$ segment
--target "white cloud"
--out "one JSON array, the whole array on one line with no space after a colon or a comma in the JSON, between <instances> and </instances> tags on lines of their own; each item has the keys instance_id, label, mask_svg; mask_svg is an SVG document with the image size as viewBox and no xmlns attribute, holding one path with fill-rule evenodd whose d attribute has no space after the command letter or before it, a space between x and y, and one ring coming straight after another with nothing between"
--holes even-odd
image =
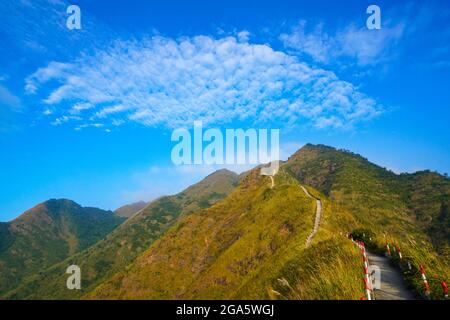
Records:
<instances>
[{"instance_id":1,"label":"white cloud","mask_svg":"<svg viewBox=\"0 0 450 320\"><path fill-rule=\"evenodd\" d=\"M317 62L328 64L334 62L338 59L347 58L351 59L361 66L374 65L385 60L392 51L392 49L402 36L404 28L402 23L390 27L387 21L380 30L370 30L365 27L358 27L355 25L350 25L332 34L326 32L322 24L316 25L312 30L308 30L306 21L300 21L298 25L288 34L282 34L280 38L285 47L307 55Z\"/></svg>"},{"instance_id":2,"label":"white cloud","mask_svg":"<svg viewBox=\"0 0 450 320\"><path fill-rule=\"evenodd\" d=\"M26 84L25 89L27 93L35 93L37 89L37 83L41 83L41 84L53 79L58 78L68 77L70 73L66 73L73 67L71 64L62 63L53 61L49 63L48 67L38 69L34 74L26 79Z\"/></svg>"},{"instance_id":3,"label":"white cloud","mask_svg":"<svg viewBox=\"0 0 450 320\"><path fill-rule=\"evenodd\" d=\"M112 123L113 126L119 126L125 123L125 121L120 119L112 119L111 123Z\"/></svg>"},{"instance_id":4,"label":"white cloud","mask_svg":"<svg viewBox=\"0 0 450 320\"><path fill-rule=\"evenodd\" d=\"M103 108L103 109L95 114L95 116L99 118L103 118L111 114L118 113L125 111L129 108L128 107L124 105L114 105L116 106L111 106Z\"/></svg>"},{"instance_id":5,"label":"white cloud","mask_svg":"<svg viewBox=\"0 0 450 320\"><path fill-rule=\"evenodd\" d=\"M250 32L245 30L240 32L237 35L238 38L240 42L247 42L249 41L250 33Z\"/></svg>"},{"instance_id":6,"label":"white cloud","mask_svg":"<svg viewBox=\"0 0 450 320\"><path fill-rule=\"evenodd\" d=\"M2 85L0 85L0 133L8 131L12 129L16 129L16 126L14 125L15 119L19 114L23 114L24 110L21 100L18 96L14 95L10 90Z\"/></svg>"},{"instance_id":7,"label":"white cloud","mask_svg":"<svg viewBox=\"0 0 450 320\"><path fill-rule=\"evenodd\" d=\"M92 104L88 103L79 102L74 105L73 106L69 112L72 114L78 114L84 110L87 110L95 107Z\"/></svg>"},{"instance_id":8,"label":"white cloud","mask_svg":"<svg viewBox=\"0 0 450 320\"><path fill-rule=\"evenodd\" d=\"M81 130L85 128L103 128L105 125L102 123L84 123L86 124L82 124L75 127L75 130ZM81 120L81 118L76 119L79 120ZM109 132L111 131L106 131Z\"/></svg>"},{"instance_id":9,"label":"white cloud","mask_svg":"<svg viewBox=\"0 0 450 320\"><path fill-rule=\"evenodd\" d=\"M20 98L15 95L9 90L5 87L1 85L0 86L0 106L5 106L9 108L14 111L19 111L19 110L21 106L21 102Z\"/></svg>"},{"instance_id":10,"label":"white cloud","mask_svg":"<svg viewBox=\"0 0 450 320\"><path fill-rule=\"evenodd\" d=\"M77 116L70 116L64 115L62 116L57 118L50 124L57 126L62 124L71 120L79 120L83 119Z\"/></svg>"},{"instance_id":11,"label":"white cloud","mask_svg":"<svg viewBox=\"0 0 450 320\"><path fill-rule=\"evenodd\" d=\"M27 92L45 94L44 103L58 108L63 115L74 112L74 108L65 109L67 105L87 104L79 116L85 119L105 118L103 122L117 125L127 121L133 121L150 126L162 126L173 128L192 125L194 120L202 120L205 125L217 125L237 121L248 121L255 125L266 123L285 127L308 124L317 127L345 127L372 118L380 113L382 108L375 100L364 95L353 84L341 80L332 72L310 66L296 57L273 49L269 46L248 43L248 33L244 31L236 37L228 37L217 39L208 36L174 39L158 36L137 41L117 41L106 49L97 51L91 57L85 54L77 60L70 63L53 62L30 75L26 82ZM53 89L45 91L49 86Z\"/></svg>"},{"instance_id":12,"label":"white cloud","mask_svg":"<svg viewBox=\"0 0 450 320\"><path fill-rule=\"evenodd\" d=\"M95 46L100 46L116 34L106 25L96 19L95 15L90 14L90 10L82 10L82 28L74 32L68 32L66 24L67 15L66 10L73 1L63 0L18 0L16 1L0 1L0 32L2 35L2 45L4 39L7 46L12 44L11 48L17 48L24 57L30 57L34 61L37 56L46 60L71 56L84 48L89 48Z\"/></svg>"}]
</instances>

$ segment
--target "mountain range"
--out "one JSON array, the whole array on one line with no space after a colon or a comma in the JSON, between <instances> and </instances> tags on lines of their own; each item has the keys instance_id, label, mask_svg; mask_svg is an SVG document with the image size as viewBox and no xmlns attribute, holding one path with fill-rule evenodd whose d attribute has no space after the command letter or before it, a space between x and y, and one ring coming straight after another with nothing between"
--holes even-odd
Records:
<instances>
[{"instance_id":1,"label":"mountain range","mask_svg":"<svg viewBox=\"0 0 450 320\"><path fill-rule=\"evenodd\" d=\"M0 293L18 284L23 278L53 265L87 248L103 238L126 219L114 215L113 212L94 208L84 208L70 200L62 199L58 200L52 199L37 205L9 223L0 223Z\"/></svg>"},{"instance_id":2,"label":"mountain range","mask_svg":"<svg viewBox=\"0 0 450 320\"><path fill-rule=\"evenodd\" d=\"M422 285L418 270L420 265L425 265L430 281L432 298L438 298L440 281L448 279L450 262L450 178L433 172L425 171L409 174L396 174L372 163L360 155L326 146L307 144L282 163L272 188L269 177L259 175L259 167L239 175L222 169L176 195L163 197L148 203L131 204L118 209L113 213L91 208L83 208L68 200L50 200L28 211L12 222L0 224L0 297L10 299L359 299L364 293L359 253L346 234L361 234L373 250L382 252L388 243L402 250L404 260L412 266L404 275L411 289L420 293ZM72 264L78 265L82 271L82 290L68 290L65 285L66 278L65 269ZM309 246L305 241L314 225L317 198L323 205L320 227Z\"/></svg>"}]
</instances>

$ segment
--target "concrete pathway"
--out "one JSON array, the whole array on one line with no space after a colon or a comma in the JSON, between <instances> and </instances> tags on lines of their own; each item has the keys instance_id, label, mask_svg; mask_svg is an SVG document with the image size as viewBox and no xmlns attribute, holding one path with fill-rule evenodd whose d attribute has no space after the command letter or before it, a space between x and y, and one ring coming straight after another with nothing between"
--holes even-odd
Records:
<instances>
[{"instance_id":1,"label":"concrete pathway","mask_svg":"<svg viewBox=\"0 0 450 320\"><path fill-rule=\"evenodd\" d=\"M416 296L409 290L408 290L400 273L395 267L391 265L390 260L386 257L373 254L366 250L366 253L369 260L369 265L377 265L380 269L380 280L381 284L380 289L374 289L374 296L375 300L416 300ZM322 210L322 201L312 196L304 186L301 186L302 190L308 197L316 200L316 212L314 226L305 243L306 247L310 246L313 238L317 232L320 225Z\"/></svg>"},{"instance_id":2,"label":"concrete pathway","mask_svg":"<svg viewBox=\"0 0 450 320\"><path fill-rule=\"evenodd\" d=\"M308 247L311 243L313 238L317 232L320 225L321 216L322 212L322 204L321 200L316 198L311 195L305 187L301 186L302 189L307 196L311 198L316 199L316 211L315 220L314 224L313 229L309 235L305 243L305 246Z\"/></svg>"},{"instance_id":3,"label":"concrete pathway","mask_svg":"<svg viewBox=\"0 0 450 320\"><path fill-rule=\"evenodd\" d=\"M380 269L380 278L381 284L380 289L375 289L374 294L375 300L415 300L416 298L412 292L408 290L400 273L395 267L391 265L390 261L387 257L376 255L371 253L366 250L366 253L369 260L369 265L377 265Z\"/></svg>"}]
</instances>

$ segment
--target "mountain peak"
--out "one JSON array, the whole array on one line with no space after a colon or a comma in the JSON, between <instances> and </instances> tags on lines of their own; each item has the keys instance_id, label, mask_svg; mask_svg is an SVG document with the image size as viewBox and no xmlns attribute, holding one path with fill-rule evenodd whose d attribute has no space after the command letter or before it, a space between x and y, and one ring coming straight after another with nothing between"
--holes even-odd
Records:
<instances>
[{"instance_id":1,"label":"mountain peak","mask_svg":"<svg viewBox=\"0 0 450 320\"><path fill-rule=\"evenodd\" d=\"M215 193L222 194L228 194L230 190L236 186L238 182L238 175L230 170L224 169L220 169L210 174L196 184L192 185L183 191L182 193L186 195L188 194L191 196L198 196L202 194L210 194L213 189Z\"/></svg>"},{"instance_id":2,"label":"mountain peak","mask_svg":"<svg viewBox=\"0 0 450 320\"><path fill-rule=\"evenodd\" d=\"M147 202L140 200L142 201L140 201L122 206L116 209L114 212L117 216L128 218L132 216L134 214L149 204Z\"/></svg>"},{"instance_id":3,"label":"mountain peak","mask_svg":"<svg viewBox=\"0 0 450 320\"><path fill-rule=\"evenodd\" d=\"M11 222L15 223L32 218L32 217L41 215L45 212L59 212L60 209L69 207L71 208L76 207L80 208L81 206L75 202L71 200L67 199L50 199L36 205L33 207L27 210L17 217Z\"/></svg>"},{"instance_id":4,"label":"mountain peak","mask_svg":"<svg viewBox=\"0 0 450 320\"><path fill-rule=\"evenodd\" d=\"M334 147L325 145L323 144L315 144L307 143L293 154L290 158L305 152L327 153L345 154L354 157L358 157L362 159L366 159L365 158L358 154L346 149L338 149Z\"/></svg>"},{"instance_id":5,"label":"mountain peak","mask_svg":"<svg viewBox=\"0 0 450 320\"><path fill-rule=\"evenodd\" d=\"M116 216L110 212L96 208L83 207L71 200L65 199L49 199L26 211L16 219L0 226L0 280L0 292L10 289L26 276L50 266L84 249L98 241L124 221L124 218Z\"/></svg>"},{"instance_id":6,"label":"mountain peak","mask_svg":"<svg viewBox=\"0 0 450 320\"><path fill-rule=\"evenodd\" d=\"M210 177L216 177L214 176L224 175L234 177L232 176L237 177L238 175L234 172L225 168L224 168L217 170L205 177L205 179L209 178Z\"/></svg>"},{"instance_id":7,"label":"mountain peak","mask_svg":"<svg viewBox=\"0 0 450 320\"><path fill-rule=\"evenodd\" d=\"M63 198L55 199L56 198L52 198L48 200L43 202L42 204L46 206L48 208L54 208L73 207L80 207L82 206L72 200Z\"/></svg>"}]
</instances>

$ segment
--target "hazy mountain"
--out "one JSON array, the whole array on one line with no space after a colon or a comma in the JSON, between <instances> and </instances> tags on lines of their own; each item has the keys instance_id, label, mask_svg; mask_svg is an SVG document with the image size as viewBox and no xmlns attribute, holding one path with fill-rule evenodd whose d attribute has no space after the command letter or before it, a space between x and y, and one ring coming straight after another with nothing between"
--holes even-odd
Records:
<instances>
[{"instance_id":1,"label":"hazy mountain","mask_svg":"<svg viewBox=\"0 0 450 320\"><path fill-rule=\"evenodd\" d=\"M177 195L162 197L150 203L137 214L133 216L110 234L104 239L88 249L51 268L44 273L35 275L9 294L9 298L76 298L85 293L93 286L112 274L123 269L138 255L145 250L169 228L177 220L180 215L187 215L199 209L211 206L219 200L227 196L236 187L238 176L229 170L218 170L198 183L191 186ZM66 289L65 284L66 275L64 272L66 267L71 264L75 264L81 267L83 275L83 290L70 291Z\"/></svg>"},{"instance_id":2,"label":"hazy mountain","mask_svg":"<svg viewBox=\"0 0 450 320\"><path fill-rule=\"evenodd\" d=\"M26 276L32 273L42 271L48 267L67 258L67 257L85 249L102 238L125 219L115 216L112 212L94 208L84 208L72 201L63 199L55 200L53 199L42 203L27 211L17 218L10 222L0 224L0 292L3 292L17 284Z\"/></svg>"},{"instance_id":3,"label":"hazy mountain","mask_svg":"<svg viewBox=\"0 0 450 320\"><path fill-rule=\"evenodd\" d=\"M137 202L120 207L114 211L115 214L122 217L128 218L139 211L140 210L147 206L148 203L143 201L138 201L140 202Z\"/></svg>"}]
</instances>

